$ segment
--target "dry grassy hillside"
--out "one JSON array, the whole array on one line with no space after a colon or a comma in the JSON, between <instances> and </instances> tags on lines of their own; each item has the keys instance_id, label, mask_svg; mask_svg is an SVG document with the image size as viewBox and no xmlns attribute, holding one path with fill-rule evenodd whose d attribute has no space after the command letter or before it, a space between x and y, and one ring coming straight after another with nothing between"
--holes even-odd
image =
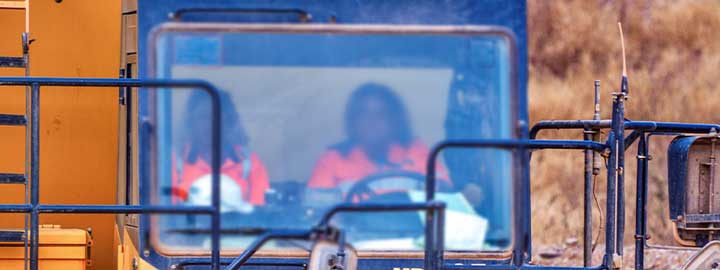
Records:
<instances>
[{"instance_id":1,"label":"dry grassy hillside","mask_svg":"<svg viewBox=\"0 0 720 270\"><path fill-rule=\"evenodd\" d=\"M687 0L667 1L644 1L580 0L557 1L529 0L528 8L530 71L529 92L531 120L592 118L593 79L602 80L602 114L606 120L610 113L610 93L620 86L620 52L617 21L623 22L627 51L630 87L627 117L634 120L678 121L720 123L720 114L713 113L716 106L720 105L720 10L720 2ZM582 225L582 154L578 152L571 155L560 152L547 152L533 155L533 226L535 243L549 245L561 244L569 237L581 238ZM655 140L650 147L654 159L650 163L649 210L651 243L672 243L672 236L668 219L665 151L668 140ZM626 244L633 240L635 208L635 147L628 149L626 158L629 171L626 177L627 205ZM597 177L598 196L604 212L604 199L605 175ZM548 132L540 135L544 138L582 138L580 133L564 134ZM599 223L597 208L595 208L595 234Z\"/></svg>"}]
</instances>

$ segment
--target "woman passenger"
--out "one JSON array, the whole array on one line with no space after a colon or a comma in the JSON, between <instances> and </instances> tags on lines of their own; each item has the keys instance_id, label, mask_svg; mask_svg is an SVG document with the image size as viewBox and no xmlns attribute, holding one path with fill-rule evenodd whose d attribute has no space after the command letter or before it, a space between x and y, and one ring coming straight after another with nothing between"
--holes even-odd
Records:
<instances>
[{"instance_id":1,"label":"woman passenger","mask_svg":"<svg viewBox=\"0 0 720 270\"><path fill-rule=\"evenodd\" d=\"M221 177L221 211L239 211L244 212L251 211L253 205L264 205L264 193L269 187L268 176L264 165L256 154L248 146L249 139L230 95L226 92L220 92L222 132ZM199 91L194 91L189 98L185 107L186 111L183 119L184 129L181 147L174 155L173 188L174 201L197 205L209 205L211 197L211 169L210 165L211 143L211 100L207 94Z\"/></svg>"}]
</instances>

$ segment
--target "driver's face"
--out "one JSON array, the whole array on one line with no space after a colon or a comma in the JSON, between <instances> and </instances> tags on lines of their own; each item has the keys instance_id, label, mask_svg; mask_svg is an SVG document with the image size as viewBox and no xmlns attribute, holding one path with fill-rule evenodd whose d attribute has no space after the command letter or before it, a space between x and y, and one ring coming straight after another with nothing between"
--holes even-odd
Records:
<instances>
[{"instance_id":1,"label":"driver's face","mask_svg":"<svg viewBox=\"0 0 720 270\"><path fill-rule=\"evenodd\" d=\"M377 98L370 97L363 100L360 105L360 113L356 121L356 129L359 142L364 145L369 147L378 146L385 146L391 143L393 128L390 119L390 109L386 103Z\"/></svg>"}]
</instances>

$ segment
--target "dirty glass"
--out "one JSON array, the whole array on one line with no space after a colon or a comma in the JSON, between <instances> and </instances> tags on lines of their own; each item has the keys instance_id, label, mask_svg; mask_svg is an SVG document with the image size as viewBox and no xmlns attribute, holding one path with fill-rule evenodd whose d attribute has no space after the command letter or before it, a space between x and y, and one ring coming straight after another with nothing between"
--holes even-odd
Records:
<instances>
[{"instance_id":1,"label":"dirty glass","mask_svg":"<svg viewBox=\"0 0 720 270\"><path fill-rule=\"evenodd\" d=\"M337 203L399 203L423 201L426 162L431 146L448 139L513 138L513 94L510 88L510 51L508 41L500 36L477 34L397 34L256 32L187 30L161 33L155 44L154 75L159 78L208 80L221 90L223 132L221 181L223 249L244 249L261 231L269 229L307 229L317 222L322 213ZM507 250L511 241L511 210L512 154L501 150L479 149L454 149L442 151L438 163L437 197L448 203L446 226L446 249L451 250L486 251ZM159 91L153 100L156 154L153 198L157 203L179 205L208 205L210 201L209 137L210 133L210 101L202 92L179 92ZM423 250L423 213L359 213L338 215L332 223L347 232L349 242L360 250ZM209 249L208 216L157 216L157 227L152 228L157 244L171 250ZM268 249L307 249L309 244L301 241L278 241L269 243Z\"/></svg>"}]
</instances>

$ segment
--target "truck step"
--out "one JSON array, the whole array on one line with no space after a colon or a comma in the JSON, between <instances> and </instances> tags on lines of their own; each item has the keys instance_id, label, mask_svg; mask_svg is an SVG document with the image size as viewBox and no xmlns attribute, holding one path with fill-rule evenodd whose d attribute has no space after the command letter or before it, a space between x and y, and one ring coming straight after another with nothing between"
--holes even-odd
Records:
<instances>
[{"instance_id":1,"label":"truck step","mask_svg":"<svg viewBox=\"0 0 720 270\"><path fill-rule=\"evenodd\" d=\"M24 174L23 174L22 174L0 173L0 184L25 184L26 182L26 178Z\"/></svg>"},{"instance_id":2,"label":"truck step","mask_svg":"<svg viewBox=\"0 0 720 270\"><path fill-rule=\"evenodd\" d=\"M24 232L22 231L0 231L0 243L17 242L24 242Z\"/></svg>"},{"instance_id":3,"label":"truck step","mask_svg":"<svg viewBox=\"0 0 720 270\"><path fill-rule=\"evenodd\" d=\"M0 125L11 126L21 126L26 124L26 119L24 115L1 114L0 114Z\"/></svg>"},{"instance_id":4,"label":"truck step","mask_svg":"<svg viewBox=\"0 0 720 270\"><path fill-rule=\"evenodd\" d=\"M0 67L5 68L25 68L26 64L24 58L20 57L0 57Z\"/></svg>"}]
</instances>

